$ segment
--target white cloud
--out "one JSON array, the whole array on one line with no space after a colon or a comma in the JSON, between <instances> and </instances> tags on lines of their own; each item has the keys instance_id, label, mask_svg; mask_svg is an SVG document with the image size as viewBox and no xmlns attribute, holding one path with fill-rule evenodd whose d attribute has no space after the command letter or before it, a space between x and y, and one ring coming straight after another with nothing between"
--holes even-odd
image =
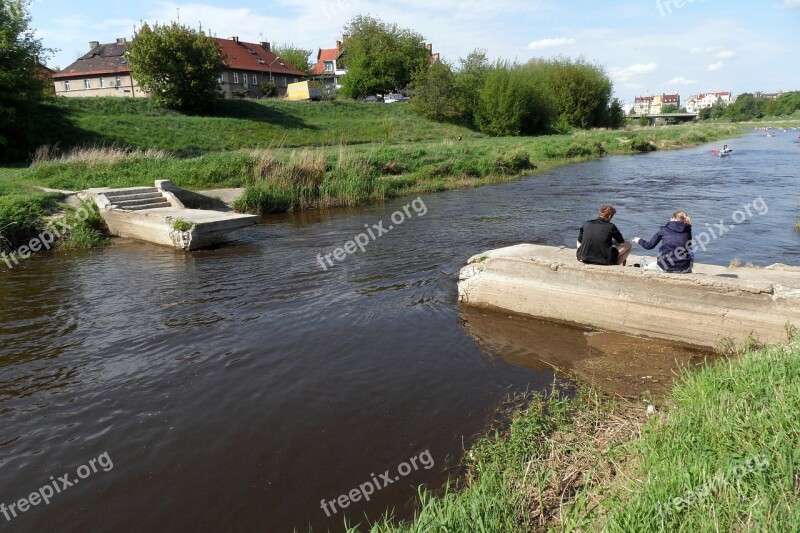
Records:
<instances>
[{"instance_id":1,"label":"white cloud","mask_svg":"<svg viewBox=\"0 0 800 533\"><path fill-rule=\"evenodd\" d=\"M800 0L784 0L784 2L783 3L779 5L779 7L786 8L791 8L800 7Z\"/></svg>"},{"instance_id":2,"label":"white cloud","mask_svg":"<svg viewBox=\"0 0 800 533\"><path fill-rule=\"evenodd\" d=\"M688 79L682 76L681 76L670 79L667 83L669 85L691 85L697 83L697 80Z\"/></svg>"},{"instance_id":3,"label":"white cloud","mask_svg":"<svg viewBox=\"0 0 800 533\"><path fill-rule=\"evenodd\" d=\"M728 59L732 58L736 55L733 51L729 50L724 50L715 54L716 59Z\"/></svg>"},{"instance_id":4,"label":"white cloud","mask_svg":"<svg viewBox=\"0 0 800 533\"><path fill-rule=\"evenodd\" d=\"M610 72L613 77L623 82L627 81L633 77L654 72L657 68L657 63L652 63L644 64L638 63L640 64L634 64L624 68L616 67L611 68Z\"/></svg>"},{"instance_id":5,"label":"white cloud","mask_svg":"<svg viewBox=\"0 0 800 533\"><path fill-rule=\"evenodd\" d=\"M571 38L549 38L531 42L528 46L528 49L532 50L536 50L556 47L567 46L575 44L575 39Z\"/></svg>"},{"instance_id":6,"label":"white cloud","mask_svg":"<svg viewBox=\"0 0 800 533\"><path fill-rule=\"evenodd\" d=\"M708 65L708 70L712 72L720 70L724 65L722 61L711 64Z\"/></svg>"}]
</instances>

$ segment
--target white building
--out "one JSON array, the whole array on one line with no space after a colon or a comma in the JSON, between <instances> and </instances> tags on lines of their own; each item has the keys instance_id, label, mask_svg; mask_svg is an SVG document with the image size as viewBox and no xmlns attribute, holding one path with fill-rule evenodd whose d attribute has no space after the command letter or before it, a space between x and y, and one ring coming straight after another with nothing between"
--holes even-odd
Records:
<instances>
[{"instance_id":1,"label":"white building","mask_svg":"<svg viewBox=\"0 0 800 533\"><path fill-rule=\"evenodd\" d=\"M712 92L708 93L702 93L695 95L689 97L686 102L686 109L688 113L699 113L702 109L711 107L716 104L721 103L729 106L732 101L732 96L731 92Z\"/></svg>"}]
</instances>

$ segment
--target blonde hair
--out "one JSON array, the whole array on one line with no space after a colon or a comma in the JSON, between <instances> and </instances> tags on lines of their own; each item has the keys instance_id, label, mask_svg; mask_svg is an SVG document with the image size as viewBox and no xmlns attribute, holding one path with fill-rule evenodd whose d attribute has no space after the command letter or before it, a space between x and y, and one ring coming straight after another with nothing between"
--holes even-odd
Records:
<instances>
[{"instance_id":1,"label":"blonde hair","mask_svg":"<svg viewBox=\"0 0 800 533\"><path fill-rule=\"evenodd\" d=\"M683 211L677 211L672 215L672 219L678 221L683 222L688 225L692 225L691 219L687 213Z\"/></svg>"}]
</instances>

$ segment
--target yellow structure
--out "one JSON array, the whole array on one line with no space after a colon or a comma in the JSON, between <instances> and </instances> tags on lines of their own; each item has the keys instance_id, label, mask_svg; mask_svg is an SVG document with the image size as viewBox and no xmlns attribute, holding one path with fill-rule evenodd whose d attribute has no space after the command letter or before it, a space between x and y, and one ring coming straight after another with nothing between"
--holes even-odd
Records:
<instances>
[{"instance_id":1,"label":"yellow structure","mask_svg":"<svg viewBox=\"0 0 800 533\"><path fill-rule=\"evenodd\" d=\"M318 83L305 81L304 82L290 83L287 88L287 99L296 101L303 100L320 100L321 95Z\"/></svg>"}]
</instances>

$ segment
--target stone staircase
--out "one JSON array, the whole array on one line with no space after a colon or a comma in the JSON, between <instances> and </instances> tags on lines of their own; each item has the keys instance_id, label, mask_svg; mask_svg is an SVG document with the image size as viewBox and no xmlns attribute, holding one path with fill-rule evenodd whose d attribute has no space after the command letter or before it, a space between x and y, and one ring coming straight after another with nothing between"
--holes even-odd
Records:
<instances>
[{"instance_id":1,"label":"stone staircase","mask_svg":"<svg viewBox=\"0 0 800 533\"><path fill-rule=\"evenodd\" d=\"M144 187L110 191L103 194L115 208L128 211L136 211L148 209L167 208L172 206L156 187Z\"/></svg>"}]
</instances>

